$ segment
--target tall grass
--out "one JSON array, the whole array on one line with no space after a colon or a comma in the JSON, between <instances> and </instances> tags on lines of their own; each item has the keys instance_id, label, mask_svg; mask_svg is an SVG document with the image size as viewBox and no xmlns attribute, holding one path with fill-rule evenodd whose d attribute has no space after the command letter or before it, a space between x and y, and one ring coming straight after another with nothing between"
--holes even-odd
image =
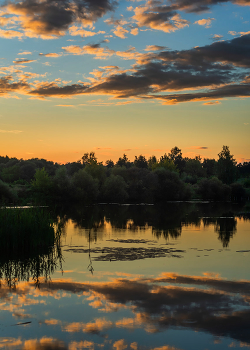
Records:
<instances>
[{"instance_id":1,"label":"tall grass","mask_svg":"<svg viewBox=\"0 0 250 350\"><path fill-rule=\"evenodd\" d=\"M44 208L30 208L26 209L14 208L4 208L0 210L0 279L5 279L10 287L14 287L18 281L24 280L28 282L31 277L37 285L39 282L40 277L44 276L47 281L50 276L61 262L62 258L61 254L60 241L61 232L59 226L54 223L48 210Z\"/></svg>"}]
</instances>

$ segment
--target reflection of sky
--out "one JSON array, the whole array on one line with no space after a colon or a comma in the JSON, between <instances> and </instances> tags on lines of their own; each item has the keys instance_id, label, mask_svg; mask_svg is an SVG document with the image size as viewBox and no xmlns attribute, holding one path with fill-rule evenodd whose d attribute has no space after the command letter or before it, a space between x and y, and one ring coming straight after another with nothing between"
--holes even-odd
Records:
<instances>
[{"instance_id":1,"label":"reflection of sky","mask_svg":"<svg viewBox=\"0 0 250 350\"><path fill-rule=\"evenodd\" d=\"M123 339L124 346L135 342L140 347L152 348L169 345L179 348L190 349L193 344L188 342L184 337L192 336L194 343L207 342L212 346L220 338L221 349L227 344L250 343L249 329L250 325L249 291L250 281L233 281L222 279L218 275L188 276L169 273L165 273L154 278L145 279L132 276L128 278L115 278L106 282L74 282L70 279L56 279L49 284L41 284L39 289L34 289L32 284L21 283L16 291L11 291L3 287L1 291L1 305L4 312L4 325L6 338L19 339L22 347L32 331L42 337L59 339L65 343L78 342L82 340L93 342L97 348L100 343L106 348L115 347L114 343ZM25 325L16 324L28 320L32 323ZM11 302L15 306L14 310L9 306Z\"/></svg>"},{"instance_id":2,"label":"reflection of sky","mask_svg":"<svg viewBox=\"0 0 250 350\"><path fill-rule=\"evenodd\" d=\"M136 247L153 248L169 247L185 251L181 253L182 258L168 257L129 261L95 261L96 253L90 253L94 270L93 275L88 271L89 258L88 253L74 252L68 248L88 248L89 231L71 219L67 221L61 241L63 256L63 276L60 269L52 275L50 283L44 283L42 279L39 288L34 288L33 281L17 283L16 289L10 290L3 282L0 291L0 349L51 350L65 349L74 350L82 349L151 350L197 349L206 346L207 349L223 349L229 347L242 348L250 345L250 277L249 266L250 252L238 252L245 250L250 246L250 221L235 217L236 223L236 230L227 248L223 248L222 243L218 238L216 220L205 226L202 219L198 222L186 224L181 226L181 234L176 238L153 235L153 226L135 227L131 218L123 228L118 229L105 220L96 230L96 240L91 240L90 248L117 247Z\"/></svg>"}]
</instances>

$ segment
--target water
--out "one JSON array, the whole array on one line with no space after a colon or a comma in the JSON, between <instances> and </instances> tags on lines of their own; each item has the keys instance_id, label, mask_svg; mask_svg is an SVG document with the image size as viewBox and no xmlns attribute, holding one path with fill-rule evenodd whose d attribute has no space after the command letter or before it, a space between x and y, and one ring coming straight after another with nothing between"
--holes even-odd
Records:
<instances>
[{"instance_id":1,"label":"water","mask_svg":"<svg viewBox=\"0 0 250 350\"><path fill-rule=\"evenodd\" d=\"M250 208L232 204L186 203L170 203L164 206L136 206L102 205L91 207L72 207L57 211L54 218L62 231L60 244L47 251L44 247L40 252L26 252L15 260L0 259L2 278L0 293L0 349L48 350L65 349L74 350L83 349L144 350L207 349L220 349L250 347Z\"/></svg>"}]
</instances>

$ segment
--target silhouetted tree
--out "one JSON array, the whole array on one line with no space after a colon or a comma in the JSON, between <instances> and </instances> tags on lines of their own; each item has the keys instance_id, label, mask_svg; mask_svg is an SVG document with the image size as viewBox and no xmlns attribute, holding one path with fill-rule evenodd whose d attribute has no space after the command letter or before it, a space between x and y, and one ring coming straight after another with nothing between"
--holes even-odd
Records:
<instances>
[{"instance_id":1,"label":"silhouetted tree","mask_svg":"<svg viewBox=\"0 0 250 350\"><path fill-rule=\"evenodd\" d=\"M82 169L73 175L72 180L72 196L77 200L81 201L85 203L94 202L97 198L99 193L98 188L98 180L95 179L83 169Z\"/></svg>"},{"instance_id":2,"label":"silhouetted tree","mask_svg":"<svg viewBox=\"0 0 250 350\"><path fill-rule=\"evenodd\" d=\"M216 160L214 159L204 158L202 165L202 166L206 171L207 177L210 177L215 175L216 173Z\"/></svg>"},{"instance_id":3,"label":"silhouetted tree","mask_svg":"<svg viewBox=\"0 0 250 350\"><path fill-rule=\"evenodd\" d=\"M106 167L109 168L113 168L114 166L114 162L110 159L111 160L107 160L105 163Z\"/></svg>"},{"instance_id":4,"label":"silhouetted tree","mask_svg":"<svg viewBox=\"0 0 250 350\"><path fill-rule=\"evenodd\" d=\"M130 163L126 154L123 154L123 157L120 157L117 162L116 165L117 166L123 167L121 166L129 167L130 165Z\"/></svg>"},{"instance_id":5,"label":"silhouetted tree","mask_svg":"<svg viewBox=\"0 0 250 350\"><path fill-rule=\"evenodd\" d=\"M47 172L46 172L45 168L41 168L43 169L37 169L35 174L34 179L31 184L32 184L33 189L38 192L45 194L50 194L52 183L51 179Z\"/></svg>"},{"instance_id":6,"label":"silhouetted tree","mask_svg":"<svg viewBox=\"0 0 250 350\"><path fill-rule=\"evenodd\" d=\"M146 159L143 155L142 155L137 156L139 157L135 156L134 165L139 168L143 168L147 169L148 167L148 163Z\"/></svg>"},{"instance_id":7,"label":"silhouetted tree","mask_svg":"<svg viewBox=\"0 0 250 350\"><path fill-rule=\"evenodd\" d=\"M89 153L85 153L82 157L82 164L86 166L86 165L90 165L97 164L97 159L95 155L95 152L91 152Z\"/></svg>"},{"instance_id":8,"label":"silhouetted tree","mask_svg":"<svg viewBox=\"0 0 250 350\"><path fill-rule=\"evenodd\" d=\"M182 172L184 170L185 164L185 160L183 159L181 149L179 149L176 145L175 147L171 149L170 153L168 154L168 158L174 162L174 163L177 167L180 172Z\"/></svg>"},{"instance_id":9,"label":"silhouetted tree","mask_svg":"<svg viewBox=\"0 0 250 350\"><path fill-rule=\"evenodd\" d=\"M112 202L110 203L116 202L121 203L125 201L128 197L127 190L127 185L123 178L119 175L115 176L116 175L111 174L111 176L107 178L104 184L104 192L103 190L104 199L108 202Z\"/></svg>"},{"instance_id":10,"label":"silhouetted tree","mask_svg":"<svg viewBox=\"0 0 250 350\"><path fill-rule=\"evenodd\" d=\"M231 154L228 146L223 146L223 147L222 151L218 154L219 158L217 164L218 174L218 178L225 183L228 184L232 183L236 178L237 174L236 162L232 155Z\"/></svg>"},{"instance_id":11,"label":"silhouetted tree","mask_svg":"<svg viewBox=\"0 0 250 350\"><path fill-rule=\"evenodd\" d=\"M148 168L152 170L153 165L158 162L156 156L152 155L154 156L151 156L148 160Z\"/></svg>"},{"instance_id":12,"label":"silhouetted tree","mask_svg":"<svg viewBox=\"0 0 250 350\"><path fill-rule=\"evenodd\" d=\"M244 199L246 195L246 191L242 184L238 183L234 183L230 185L231 189L231 199L233 200L240 201Z\"/></svg>"},{"instance_id":13,"label":"silhouetted tree","mask_svg":"<svg viewBox=\"0 0 250 350\"><path fill-rule=\"evenodd\" d=\"M224 184L217 178L213 178L211 179L202 179L198 184L198 190L197 192L201 195L202 199L207 200L212 200L217 201L224 200L228 200L230 195L230 187L225 184Z\"/></svg>"},{"instance_id":14,"label":"silhouetted tree","mask_svg":"<svg viewBox=\"0 0 250 350\"><path fill-rule=\"evenodd\" d=\"M201 160L200 156L198 156L193 159L189 158L186 162L184 170L185 172L186 173L192 176L200 177L204 177L206 176L206 172L204 168L202 166Z\"/></svg>"}]
</instances>

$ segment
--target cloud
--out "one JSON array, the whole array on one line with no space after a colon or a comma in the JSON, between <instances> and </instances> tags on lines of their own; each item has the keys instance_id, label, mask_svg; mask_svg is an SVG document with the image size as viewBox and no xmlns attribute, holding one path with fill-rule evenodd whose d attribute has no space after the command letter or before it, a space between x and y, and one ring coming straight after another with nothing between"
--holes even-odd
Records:
<instances>
[{"instance_id":1,"label":"cloud","mask_svg":"<svg viewBox=\"0 0 250 350\"><path fill-rule=\"evenodd\" d=\"M126 33L129 33L129 31L125 29L125 28L120 25L118 25L113 31L113 32L116 36L121 38L124 39L126 38Z\"/></svg>"},{"instance_id":2,"label":"cloud","mask_svg":"<svg viewBox=\"0 0 250 350\"><path fill-rule=\"evenodd\" d=\"M18 64L24 64L28 63L35 62L35 60L21 59L20 60L16 60L12 62L17 65Z\"/></svg>"},{"instance_id":3,"label":"cloud","mask_svg":"<svg viewBox=\"0 0 250 350\"><path fill-rule=\"evenodd\" d=\"M139 29L138 28L134 28L130 30L132 31L130 33L135 36L138 35L139 31Z\"/></svg>"},{"instance_id":4,"label":"cloud","mask_svg":"<svg viewBox=\"0 0 250 350\"><path fill-rule=\"evenodd\" d=\"M11 1L1 7L7 13L16 16L18 21L26 36L31 37L41 36L43 38L51 38L64 35L65 33L73 23L81 23L85 26L92 26L92 23L104 15L109 11L113 10L117 2L111 0L62 0L58 1L54 0L26 0L22 1Z\"/></svg>"},{"instance_id":5,"label":"cloud","mask_svg":"<svg viewBox=\"0 0 250 350\"><path fill-rule=\"evenodd\" d=\"M196 1L192 0L173 0L175 1L171 2L173 7L177 10L183 11L189 13L201 13L205 11L208 11L212 6L224 3L231 2L235 4L241 5L244 6L249 6L249 0L197 0Z\"/></svg>"},{"instance_id":6,"label":"cloud","mask_svg":"<svg viewBox=\"0 0 250 350\"><path fill-rule=\"evenodd\" d=\"M197 149L202 149L203 150L208 149L208 147L202 146L198 147L195 148Z\"/></svg>"},{"instance_id":7,"label":"cloud","mask_svg":"<svg viewBox=\"0 0 250 350\"><path fill-rule=\"evenodd\" d=\"M11 82L13 79L11 76L8 76L0 78L0 96L3 95L7 95L8 93L15 92L23 93L29 89L29 86L25 81Z\"/></svg>"},{"instance_id":8,"label":"cloud","mask_svg":"<svg viewBox=\"0 0 250 350\"><path fill-rule=\"evenodd\" d=\"M233 84L231 85L227 85L220 88L215 89L208 91L195 93L179 94L175 94L164 96L158 98L165 102L162 104L175 104L183 102L188 102L192 101L194 102L199 101L214 100L219 98L238 97L250 97L250 84Z\"/></svg>"},{"instance_id":9,"label":"cloud","mask_svg":"<svg viewBox=\"0 0 250 350\"><path fill-rule=\"evenodd\" d=\"M0 130L0 133L9 133L18 134L24 132L20 130Z\"/></svg>"},{"instance_id":10,"label":"cloud","mask_svg":"<svg viewBox=\"0 0 250 350\"><path fill-rule=\"evenodd\" d=\"M63 56L62 55L62 53L46 53L48 54L39 53L39 56L50 57L55 58Z\"/></svg>"},{"instance_id":11,"label":"cloud","mask_svg":"<svg viewBox=\"0 0 250 350\"><path fill-rule=\"evenodd\" d=\"M218 41L222 39L223 37L223 36L218 34L214 34L212 38L213 41Z\"/></svg>"},{"instance_id":12,"label":"cloud","mask_svg":"<svg viewBox=\"0 0 250 350\"><path fill-rule=\"evenodd\" d=\"M213 101L209 102L203 103L203 105L217 105L222 103L219 101Z\"/></svg>"},{"instance_id":13,"label":"cloud","mask_svg":"<svg viewBox=\"0 0 250 350\"><path fill-rule=\"evenodd\" d=\"M74 25L69 28L69 32L71 36L75 36L80 35L82 37L91 37L100 34L105 34L105 31L101 31L95 32L87 30L82 27L78 27Z\"/></svg>"},{"instance_id":14,"label":"cloud","mask_svg":"<svg viewBox=\"0 0 250 350\"><path fill-rule=\"evenodd\" d=\"M29 51L24 51L17 54L20 55L29 55L33 53Z\"/></svg>"},{"instance_id":15,"label":"cloud","mask_svg":"<svg viewBox=\"0 0 250 350\"><path fill-rule=\"evenodd\" d=\"M121 69L117 66L110 66L100 67L91 72L87 82L72 83L61 81L35 83L35 87L27 91L28 94L42 98L47 96L58 97L69 97L82 94L109 95L120 99L131 98L142 99L150 101L157 100L163 104L173 104L191 101L204 101L206 105L219 104L220 99L236 97L250 97L250 79L245 68L250 68L250 34L236 37L231 40L215 42L211 44L186 50L170 50L156 46L147 46L144 53L137 52L133 46L125 51L115 51L105 47L101 47L101 43L83 46L71 45L62 48L66 54L81 55L93 55L95 59L106 59L115 55L126 60L132 59L136 61L132 68L125 70ZM30 60L17 60L20 64ZM23 84L23 91L25 83L21 81L17 84ZM108 105L108 102L101 105Z\"/></svg>"},{"instance_id":16,"label":"cloud","mask_svg":"<svg viewBox=\"0 0 250 350\"><path fill-rule=\"evenodd\" d=\"M209 18L205 19L202 19L195 22L193 23L195 24L202 25L200 26L205 26L206 28L210 28L211 26L212 21L216 19L213 18Z\"/></svg>"},{"instance_id":17,"label":"cloud","mask_svg":"<svg viewBox=\"0 0 250 350\"><path fill-rule=\"evenodd\" d=\"M71 45L66 47L62 47L63 51L64 49L66 53L70 53L76 55L83 55L87 54L94 55L95 57L95 59L105 59L113 55L114 53L114 51L107 48L103 48L99 45L101 44L93 44L91 45L86 45L82 47L75 45Z\"/></svg>"},{"instance_id":18,"label":"cloud","mask_svg":"<svg viewBox=\"0 0 250 350\"><path fill-rule=\"evenodd\" d=\"M172 6L168 6L164 4L160 5L156 2L151 1L147 1L145 5L142 5L135 8L130 8L130 10L133 10L135 14L132 18L136 23L140 27L147 27L155 30L159 30L168 33L173 32L177 30L185 27L189 25L189 21L182 19L180 16Z\"/></svg>"},{"instance_id":19,"label":"cloud","mask_svg":"<svg viewBox=\"0 0 250 350\"><path fill-rule=\"evenodd\" d=\"M167 48L163 46L153 45L147 45L145 49L143 50L146 51L155 51L164 50Z\"/></svg>"},{"instance_id":20,"label":"cloud","mask_svg":"<svg viewBox=\"0 0 250 350\"><path fill-rule=\"evenodd\" d=\"M199 66L208 67L212 63L223 63L225 68L225 63L232 64L239 67L250 67L250 34L226 41L215 42L210 45L203 46L194 48L189 50L175 51L167 51L160 53L158 57L166 61L176 61L181 64L195 65L198 69Z\"/></svg>"},{"instance_id":21,"label":"cloud","mask_svg":"<svg viewBox=\"0 0 250 350\"><path fill-rule=\"evenodd\" d=\"M17 39L22 39L24 35L23 33L15 30L8 30L0 29L0 37L8 39L19 38Z\"/></svg>"},{"instance_id":22,"label":"cloud","mask_svg":"<svg viewBox=\"0 0 250 350\"><path fill-rule=\"evenodd\" d=\"M29 94L34 96L41 97L48 97L46 96L62 98L65 97L70 97L76 95L82 94L86 89L87 87L82 84L76 84L61 86L55 83L55 82L48 83L44 82L46 83L41 83L34 89L29 92Z\"/></svg>"},{"instance_id":23,"label":"cloud","mask_svg":"<svg viewBox=\"0 0 250 350\"><path fill-rule=\"evenodd\" d=\"M68 107L73 108L76 106L74 105L70 105L60 104L55 106L62 107Z\"/></svg>"}]
</instances>

